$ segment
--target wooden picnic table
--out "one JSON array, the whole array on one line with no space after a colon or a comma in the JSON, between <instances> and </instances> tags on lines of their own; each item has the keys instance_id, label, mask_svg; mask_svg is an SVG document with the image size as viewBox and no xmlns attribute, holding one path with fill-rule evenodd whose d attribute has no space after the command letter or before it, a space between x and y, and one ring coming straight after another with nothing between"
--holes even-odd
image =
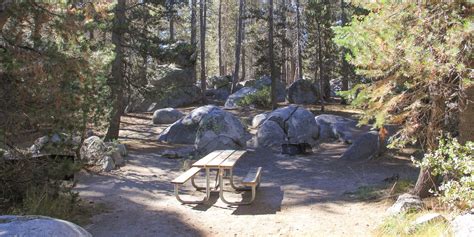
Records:
<instances>
[{"instance_id":1,"label":"wooden picnic table","mask_svg":"<svg viewBox=\"0 0 474 237\"><path fill-rule=\"evenodd\" d=\"M261 167L251 169L246 177L241 181L244 186L240 187L235 186L233 178L233 169L238 160L246 154L246 150L218 150L212 152L194 163L190 169L171 182L175 185L175 190L176 198L181 202L187 204L203 203L208 201L210 196L211 191L218 191L221 199L224 203L231 205L235 205L250 204L255 198L256 189L260 182ZM224 175L227 170L228 173L231 187L235 190L241 191L242 190L252 190L252 197L250 201L232 202L226 200L224 196ZM191 178L191 184L198 190L206 190L206 195L204 199L199 201L187 201L180 199L178 191L179 185L183 184ZM206 175L206 187L200 187L194 183L195 176L204 168ZM212 190L209 177L212 170L217 170L217 175L218 181Z\"/></svg>"}]
</instances>

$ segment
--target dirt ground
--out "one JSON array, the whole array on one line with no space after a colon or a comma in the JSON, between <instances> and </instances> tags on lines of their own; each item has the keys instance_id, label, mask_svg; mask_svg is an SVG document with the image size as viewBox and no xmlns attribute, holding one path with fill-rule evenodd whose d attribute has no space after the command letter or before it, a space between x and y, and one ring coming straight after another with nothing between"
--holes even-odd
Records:
<instances>
[{"instance_id":1,"label":"dirt ground","mask_svg":"<svg viewBox=\"0 0 474 237\"><path fill-rule=\"evenodd\" d=\"M96 174L84 173L80 175L77 189L83 199L105 205L108 211L93 217L92 223L84 227L95 236L336 236L370 236L386 214L385 210L391 204L391 200L377 200L363 201L346 194L356 191L358 187L380 185L385 178L397 174L403 179L416 179L417 171L405 157L391 156L371 161L354 163L338 160L348 145L336 143L321 144L313 154L301 156L282 155L266 150L251 150L240 160L235 169L236 176L242 177L250 167L261 166L263 170L261 187L257 191L256 200L249 206L230 207L220 201L217 193L212 193L209 205L182 205L174 198L173 185L169 182L182 172L184 160L180 159L168 159L160 156L158 152L171 146L156 143L157 136L167 126L157 126L152 124L150 114L136 114L122 118L121 141L129 146L129 154L126 165L107 174ZM228 199L235 200L248 197L247 193L233 193L227 188ZM205 195L198 191L189 194L197 197Z\"/></svg>"}]
</instances>

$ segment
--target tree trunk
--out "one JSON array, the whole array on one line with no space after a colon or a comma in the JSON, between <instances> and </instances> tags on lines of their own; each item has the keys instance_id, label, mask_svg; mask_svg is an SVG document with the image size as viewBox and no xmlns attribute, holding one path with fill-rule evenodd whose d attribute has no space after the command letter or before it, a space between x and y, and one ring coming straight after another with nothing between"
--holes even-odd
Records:
<instances>
[{"instance_id":1,"label":"tree trunk","mask_svg":"<svg viewBox=\"0 0 474 237\"><path fill-rule=\"evenodd\" d=\"M341 63L342 68L341 73L342 71L342 86L341 90L343 91L347 91L349 89L348 76L349 65L346 59L345 58L347 51L345 48L343 48L341 53L342 65ZM341 0L341 25L344 26L346 25L346 17L344 9L344 0ZM346 104L347 102L343 99L341 102L341 103Z\"/></svg>"},{"instance_id":2,"label":"tree trunk","mask_svg":"<svg viewBox=\"0 0 474 237\"><path fill-rule=\"evenodd\" d=\"M282 0L282 13L283 21L282 19L283 25L283 31L282 36L283 34L282 49L282 55L281 74L281 81L285 84L286 84L287 66L286 68L287 58L287 48L285 42L285 40L287 36L287 26L286 7L286 0Z\"/></svg>"},{"instance_id":3,"label":"tree trunk","mask_svg":"<svg viewBox=\"0 0 474 237\"><path fill-rule=\"evenodd\" d=\"M320 22L317 22L318 43L318 56L319 76L319 95L320 99L321 111L324 112L324 105L323 90L324 82L323 84L324 78L324 74L322 48L322 39Z\"/></svg>"},{"instance_id":4,"label":"tree trunk","mask_svg":"<svg viewBox=\"0 0 474 237\"><path fill-rule=\"evenodd\" d=\"M197 0L192 0L191 3L191 44L194 50L195 54L197 54L197 42L196 38L197 32L196 10L197 6ZM192 77L195 83L197 80L196 71L196 67L195 62L192 68Z\"/></svg>"},{"instance_id":5,"label":"tree trunk","mask_svg":"<svg viewBox=\"0 0 474 237\"><path fill-rule=\"evenodd\" d=\"M240 81L245 81L246 77L246 55L245 38L245 22L242 22L242 32L241 30L242 38L242 46L241 44L242 50L242 57L241 61L242 65L242 75ZM244 2L244 16L246 11L246 6Z\"/></svg>"},{"instance_id":6,"label":"tree trunk","mask_svg":"<svg viewBox=\"0 0 474 237\"><path fill-rule=\"evenodd\" d=\"M125 16L126 0L118 0L115 9L115 16L113 24L112 38L112 42L115 46L114 53L115 51L115 58L112 64L112 68L111 77L107 82L111 90L112 110L111 112L109 126L104 140L108 141L118 139L119 135L120 125L120 120L123 110L123 82L124 78L123 71L123 58L124 58L122 45L123 37L123 28L125 25Z\"/></svg>"},{"instance_id":7,"label":"tree trunk","mask_svg":"<svg viewBox=\"0 0 474 237\"><path fill-rule=\"evenodd\" d=\"M277 108L276 95L276 73L274 59L274 47L273 30L274 26L273 17L273 0L269 0L269 56L271 75L271 102L272 108L273 110Z\"/></svg>"},{"instance_id":8,"label":"tree trunk","mask_svg":"<svg viewBox=\"0 0 474 237\"><path fill-rule=\"evenodd\" d=\"M218 55L219 71L219 75L222 76L224 75L224 66L222 60L222 0L219 0L218 20Z\"/></svg>"},{"instance_id":9,"label":"tree trunk","mask_svg":"<svg viewBox=\"0 0 474 237\"><path fill-rule=\"evenodd\" d=\"M296 79L302 79L303 77L303 69L302 56L301 37L301 28L300 9L300 1L298 0L296 0L297 21L297 44L298 56L297 54L298 60L298 69L297 74L298 78Z\"/></svg>"},{"instance_id":10,"label":"tree trunk","mask_svg":"<svg viewBox=\"0 0 474 237\"><path fill-rule=\"evenodd\" d=\"M235 64L232 83L231 92L231 93L235 93L237 83L239 78L240 60L241 49L243 25L243 12L244 0L240 0L239 9L239 13L237 25L236 43L235 58Z\"/></svg>"},{"instance_id":11,"label":"tree trunk","mask_svg":"<svg viewBox=\"0 0 474 237\"><path fill-rule=\"evenodd\" d=\"M205 104L206 102L206 98L205 94L206 88L206 67L205 62L206 58L205 53L205 46L206 24L206 0L200 0L200 43L201 59L200 57L201 69L200 75L202 98L202 103Z\"/></svg>"},{"instance_id":12,"label":"tree trunk","mask_svg":"<svg viewBox=\"0 0 474 237\"><path fill-rule=\"evenodd\" d=\"M170 42L174 42L175 40L174 23L174 0L169 0L169 34L170 34L169 38Z\"/></svg>"}]
</instances>

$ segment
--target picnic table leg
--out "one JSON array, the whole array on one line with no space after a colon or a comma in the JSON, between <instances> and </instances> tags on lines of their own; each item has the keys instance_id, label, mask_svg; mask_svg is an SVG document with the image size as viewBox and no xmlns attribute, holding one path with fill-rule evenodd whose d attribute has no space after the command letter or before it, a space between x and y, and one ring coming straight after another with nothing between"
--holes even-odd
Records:
<instances>
[{"instance_id":1,"label":"picnic table leg","mask_svg":"<svg viewBox=\"0 0 474 237\"><path fill-rule=\"evenodd\" d=\"M251 190L252 192L252 196L250 200L246 202L247 201L236 202L232 202L225 199L224 195L224 191L223 186L224 188L223 182L224 170L220 168L219 177L220 188L219 193L220 197L223 202L229 205L246 205L250 204L254 201L256 193L256 186L252 186Z\"/></svg>"},{"instance_id":2,"label":"picnic table leg","mask_svg":"<svg viewBox=\"0 0 474 237\"><path fill-rule=\"evenodd\" d=\"M229 169L230 176L229 181L230 179L230 184L233 189L239 191L250 191L251 189L250 187L240 186L239 187L235 186L234 182L233 173L233 169Z\"/></svg>"},{"instance_id":3,"label":"picnic table leg","mask_svg":"<svg viewBox=\"0 0 474 237\"><path fill-rule=\"evenodd\" d=\"M207 187L202 187L198 186L195 182L195 177L194 175L191 179L191 183L194 188L199 191L200 190L205 190L206 188Z\"/></svg>"}]
</instances>

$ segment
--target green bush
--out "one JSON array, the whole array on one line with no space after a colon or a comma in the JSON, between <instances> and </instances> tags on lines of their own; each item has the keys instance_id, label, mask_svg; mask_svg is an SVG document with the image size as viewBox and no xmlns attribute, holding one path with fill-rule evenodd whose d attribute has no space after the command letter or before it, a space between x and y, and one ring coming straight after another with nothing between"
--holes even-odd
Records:
<instances>
[{"instance_id":1,"label":"green bush","mask_svg":"<svg viewBox=\"0 0 474 237\"><path fill-rule=\"evenodd\" d=\"M242 106L248 106L253 105L257 107L264 108L271 108L271 88L267 86L259 90L255 93L247 95L237 102L237 105Z\"/></svg>"},{"instance_id":2,"label":"green bush","mask_svg":"<svg viewBox=\"0 0 474 237\"><path fill-rule=\"evenodd\" d=\"M421 161L415 161L415 164L422 167L431 169L433 175L442 177L444 179L438 189L433 191L435 194L440 196L442 201L453 207L457 207L462 209L471 208L474 206L474 142L468 141L464 146L458 143L457 139L449 136L441 136L439 139L439 146L437 150L427 153Z\"/></svg>"}]
</instances>

